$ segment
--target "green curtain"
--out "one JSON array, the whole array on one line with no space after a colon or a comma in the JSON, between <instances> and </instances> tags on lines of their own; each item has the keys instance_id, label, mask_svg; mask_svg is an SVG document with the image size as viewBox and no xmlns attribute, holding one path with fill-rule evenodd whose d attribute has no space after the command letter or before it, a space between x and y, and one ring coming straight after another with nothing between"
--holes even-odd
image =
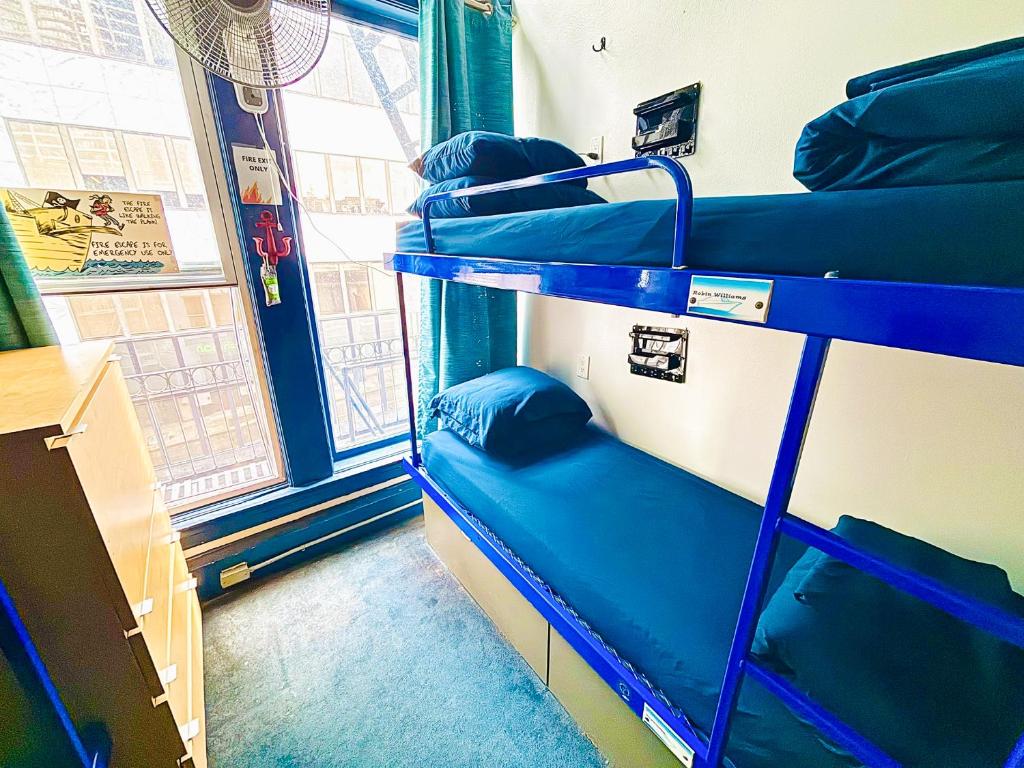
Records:
<instances>
[{"instance_id":1,"label":"green curtain","mask_svg":"<svg viewBox=\"0 0 1024 768\"><path fill-rule=\"evenodd\" d=\"M46 312L6 212L0 206L0 351L59 344L57 338Z\"/></svg>"},{"instance_id":2,"label":"green curtain","mask_svg":"<svg viewBox=\"0 0 1024 768\"><path fill-rule=\"evenodd\" d=\"M498 0L489 16L465 6L464 0L420 0L420 68L423 148L428 148L460 132L479 129L512 134L511 0ZM437 428L426 409L430 401L441 389L516 363L516 296L514 292L434 280L422 280L417 410L420 435Z\"/></svg>"}]
</instances>

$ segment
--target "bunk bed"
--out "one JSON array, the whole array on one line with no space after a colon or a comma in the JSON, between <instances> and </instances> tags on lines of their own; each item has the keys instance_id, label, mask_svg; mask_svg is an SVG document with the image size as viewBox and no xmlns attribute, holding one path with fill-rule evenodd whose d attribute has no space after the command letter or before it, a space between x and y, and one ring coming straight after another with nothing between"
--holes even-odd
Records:
<instances>
[{"instance_id":1,"label":"bunk bed","mask_svg":"<svg viewBox=\"0 0 1024 768\"><path fill-rule=\"evenodd\" d=\"M521 468L502 465L443 431L414 442L405 468L426 493L639 717L654 717L683 742L694 766L900 766L900 762L755 657L750 651L766 599L808 546L835 558L1017 648L1024 647L1024 609L987 601L885 558L875 550L792 516L787 508L830 342L834 338L1024 367L1024 337L1015 318L1024 317L1024 225L999 206L1019 209L1024 185L1013 183L870 192L865 191L696 201L683 165L666 157L648 157L429 195L421 222L406 227L387 263L397 272L408 383L412 381L403 278L407 274L798 332L806 336L765 506L761 507L592 430L575 450ZM432 222L429 209L440 200L650 169L667 171L675 186L676 201L602 205ZM576 489L604 512L589 519L599 532L579 538L578 522L547 512L574 506L559 485L574 472L585 478ZM621 493L623 472L669 489L660 502L642 500L643 524L614 511L638 507ZM671 603L654 605L635 575L637 565L653 570L674 562L672 574L652 577L674 590ZM1007 768L1024 767L1024 736L1002 750ZM687 542L685 552L663 552L665 542ZM415 429L414 395L409 384L410 427ZM970 752L947 764L973 765Z\"/></svg>"}]
</instances>

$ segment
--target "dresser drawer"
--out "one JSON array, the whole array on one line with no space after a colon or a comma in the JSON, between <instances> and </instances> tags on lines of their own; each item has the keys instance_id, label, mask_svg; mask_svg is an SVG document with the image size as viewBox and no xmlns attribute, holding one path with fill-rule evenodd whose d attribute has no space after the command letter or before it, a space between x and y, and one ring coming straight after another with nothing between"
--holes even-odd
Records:
<instances>
[{"instance_id":1,"label":"dresser drawer","mask_svg":"<svg viewBox=\"0 0 1024 768\"><path fill-rule=\"evenodd\" d=\"M67 444L68 451L129 605L137 608L145 598L145 584L155 483L154 471L118 363L108 362L69 433L79 432Z\"/></svg>"},{"instance_id":2,"label":"dresser drawer","mask_svg":"<svg viewBox=\"0 0 1024 768\"><path fill-rule=\"evenodd\" d=\"M190 717L193 724L192 737L188 745L190 761L185 764L187 768L207 768L205 700L203 669L203 645L201 612L197 594L192 592L191 602L189 678L191 687L190 694Z\"/></svg>"},{"instance_id":3,"label":"dresser drawer","mask_svg":"<svg viewBox=\"0 0 1024 768\"><path fill-rule=\"evenodd\" d=\"M170 657L178 672L176 679L168 687L168 699L178 727L186 727L191 719L191 678L190 674L191 656L191 619L192 603L195 596L194 582L187 568L186 562L179 544L175 543L171 545L173 577L169 651ZM184 738L188 739L187 730L183 734Z\"/></svg>"},{"instance_id":4,"label":"dresser drawer","mask_svg":"<svg viewBox=\"0 0 1024 768\"><path fill-rule=\"evenodd\" d=\"M139 618L145 647L156 668L167 682L168 669L171 663L170 651L171 601L173 585L173 534L168 516L158 492L153 498L154 512L151 520L149 544L147 558L147 572L144 589L147 612Z\"/></svg>"}]
</instances>

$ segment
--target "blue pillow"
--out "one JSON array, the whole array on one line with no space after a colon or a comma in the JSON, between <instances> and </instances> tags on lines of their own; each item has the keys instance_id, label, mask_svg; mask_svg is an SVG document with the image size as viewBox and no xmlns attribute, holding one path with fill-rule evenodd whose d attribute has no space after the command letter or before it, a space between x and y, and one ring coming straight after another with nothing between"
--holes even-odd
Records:
<instances>
[{"instance_id":1,"label":"blue pillow","mask_svg":"<svg viewBox=\"0 0 1024 768\"><path fill-rule=\"evenodd\" d=\"M966 768L1003 764L1018 737L1024 715L1024 652L817 550L809 549L786 577L762 614L752 651L758 659L870 739L904 765ZM1012 591L1005 572L994 566L965 560L926 543L863 520L843 516L834 532L879 556L1024 617L1021 597Z\"/></svg>"},{"instance_id":2,"label":"blue pillow","mask_svg":"<svg viewBox=\"0 0 1024 768\"><path fill-rule=\"evenodd\" d=\"M517 366L503 369L451 387L435 396L430 405L431 416L439 417L442 426L450 429L472 446L502 457L513 457L563 444L579 433L593 414L586 403L566 385L540 371L524 366Z\"/></svg>"},{"instance_id":3,"label":"blue pillow","mask_svg":"<svg viewBox=\"0 0 1024 768\"><path fill-rule=\"evenodd\" d=\"M455 218L471 216L480 216L604 203L604 199L590 190L566 183L556 183L522 189L440 201L431 206L430 213L431 218ZM424 202L427 196L433 193L495 183L502 180L488 177L468 176L440 182L426 189L408 209L411 214L421 217Z\"/></svg>"},{"instance_id":4,"label":"blue pillow","mask_svg":"<svg viewBox=\"0 0 1024 768\"><path fill-rule=\"evenodd\" d=\"M457 135L430 148L409 166L421 177L433 183L469 176L481 176L501 180L506 180L585 166L585 162L577 153L559 142L538 138L522 138L486 131L469 131ZM576 185L586 186L586 180L579 180Z\"/></svg>"}]
</instances>

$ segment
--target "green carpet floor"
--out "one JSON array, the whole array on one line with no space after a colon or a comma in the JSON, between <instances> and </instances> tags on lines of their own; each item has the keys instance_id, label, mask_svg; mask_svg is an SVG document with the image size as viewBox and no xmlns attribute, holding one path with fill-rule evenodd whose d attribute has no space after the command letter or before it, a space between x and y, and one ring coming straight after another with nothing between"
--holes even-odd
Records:
<instances>
[{"instance_id":1,"label":"green carpet floor","mask_svg":"<svg viewBox=\"0 0 1024 768\"><path fill-rule=\"evenodd\" d=\"M427 546L420 518L212 602L204 611L208 739L213 768L594 768L606 763L562 708Z\"/></svg>"}]
</instances>

